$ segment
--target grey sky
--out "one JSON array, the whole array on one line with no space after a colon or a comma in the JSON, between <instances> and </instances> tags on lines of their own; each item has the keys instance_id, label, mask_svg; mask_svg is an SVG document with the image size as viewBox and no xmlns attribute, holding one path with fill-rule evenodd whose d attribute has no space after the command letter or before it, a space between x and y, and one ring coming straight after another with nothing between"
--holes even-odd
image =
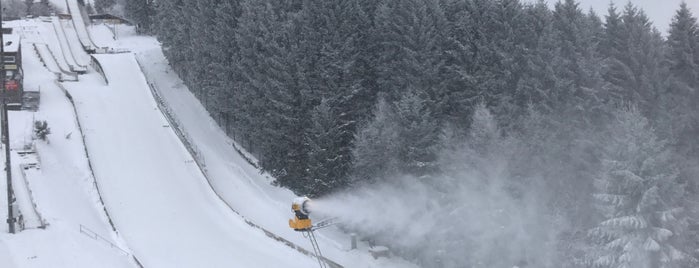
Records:
<instances>
[{"instance_id":1,"label":"grey sky","mask_svg":"<svg viewBox=\"0 0 699 268\"><path fill-rule=\"evenodd\" d=\"M610 2L614 2L618 9L618 10L622 10L625 5L630 2L644 10L648 17L653 21L653 25L665 35L667 35L667 31L672 19L682 0L610 0L578 0L582 9L586 11L592 8L604 19ZM685 0L696 18L699 13L699 0ZM551 7L558 0L546 0ZM536 2L536 0L524 0L524 2Z\"/></svg>"}]
</instances>

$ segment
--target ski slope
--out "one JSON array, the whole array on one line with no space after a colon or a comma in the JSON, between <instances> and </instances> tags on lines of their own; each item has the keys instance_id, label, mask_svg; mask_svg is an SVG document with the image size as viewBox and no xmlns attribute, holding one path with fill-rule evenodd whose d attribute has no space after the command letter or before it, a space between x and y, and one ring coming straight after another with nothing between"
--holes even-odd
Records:
<instances>
[{"instance_id":1,"label":"ski slope","mask_svg":"<svg viewBox=\"0 0 699 268\"><path fill-rule=\"evenodd\" d=\"M309 267L314 264L311 259L267 237L260 231L251 228L240 218L219 201L206 183L205 179L158 109L132 54L116 54L112 55L96 55L110 84L106 85L96 74L87 75L78 83L65 83L66 87L75 101L79 119L84 131L87 148L103 198L117 228L141 262L147 267L226 267L232 265L240 267ZM289 256L296 260L290 264Z\"/></svg>"},{"instance_id":2,"label":"ski slope","mask_svg":"<svg viewBox=\"0 0 699 268\"><path fill-rule=\"evenodd\" d=\"M64 71L59 65L55 57L52 53L49 48L46 44L40 44L34 43L33 45L38 54L46 66L48 70L54 73L61 73Z\"/></svg>"},{"instance_id":3,"label":"ski slope","mask_svg":"<svg viewBox=\"0 0 699 268\"><path fill-rule=\"evenodd\" d=\"M92 51L96 50L97 46L93 43L88 32L86 28L86 24L83 17L77 0L66 0L67 12L71 15L72 19L72 23L74 26L78 37L80 42L85 50Z\"/></svg>"},{"instance_id":4,"label":"ski slope","mask_svg":"<svg viewBox=\"0 0 699 268\"><path fill-rule=\"evenodd\" d=\"M53 51L61 51L61 55L63 56L63 60L66 64L69 70L75 72L84 72L87 70L86 66L82 65L77 61L66 35L61 22L59 18L55 17L51 19L54 33L59 45L57 48L54 45ZM48 42L52 42L50 38Z\"/></svg>"},{"instance_id":5,"label":"ski slope","mask_svg":"<svg viewBox=\"0 0 699 268\"><path fill-rule=\"evenodd\" d=\"M30 139L32 119L47 120L51 128L50 143L35 142L42 169L26 173L30 184L26 194L36 198L38 216L42 214L49 224L47 229L27 230L15 235L6 235L6 224L0 230L0 260L9 259L9 267L136 267L134 256L145 267L317 267L317 261L295 250L299 246L311 248L302 235L288 228L287 219L292 216L289 202L295 196L290 191L270 185L272 178L261 172L235 149L235 143L227 137L169 67L155 38L136 36L132 28L120 26L117 41L102 28L94 37L116 49L128 49L138 53L94 55L110 84L93 67L76 82L55 83L54 71L70 60L67 53L72 53L70 42L48 23L37 20L17 21L26 28L35 28L37 32L24 41L25 86L41 90L41 109L36 114L25 111L11 113L14 146L20 148ZM319 232L319 242L326 256L346 267L416 267L402 260L393 258L374 259L367 252L368 245L360 243L358 250L350 250L348 235L330 227ZM198 154L197 162L184 146L160 110L136 61L136 55L141 60L149 80L153 81L161 95ZM54 54L55 63L42 64L39 55ZM0 213L5 213L4 199L0 199ZM31 47L32 42L43 48L36 52ZM205 164L206 177L196 162ZM0 189L0 198L4 198L4 189ZM249 223L265 229L252 228ZM23 206L29 206L24 196ZM72 103L64 94L69 93Z\"/></svg>"},{"instance_id":6,"label":"ski slope","mask_svg":"<svg viewBox=\"0 0 699 268\"><path fill-rule=\"evenodd\" d=\"M5 183L0 184L0 214L3 218L3 223L0 227L0 267L24 268L61 267L137 267L130 257L111 245L130 251L127 246L112 229L100 203L87 162L72 108L64 94L55 83L55 75L47 70L32 47L32 43L50 35L53 31L49 23L32 20L4 22L4 27L27 29L36 29L37 32L24 31L20 34L26 37L22 42L23 67L25 74L25 88L39 90L41 95L41 106L37 112L23 111L10 111L9 115L12 155L13 153L13 174L20 173L21 157L17 156L16 152L31 143L32 120L46 120L53 133L49 135L50 143L42 142L35 142L36 156L40 169L26 170L26 178L31 188L18 190L17 186L22 178L21 174L13 176L17 200L27 206L30 194L37 206L37 212L41 214L48 224L47 229L28 229L12 235L7 233L7 226L4 222L6 212L6 194ZM81 232L82 225L103 239L97 240ZM4 173L0 176L4 183ZM28 223L30 228L36 224ZM51 42L49 46L58 45Z\"/></svg>"},{"instance_id":7,"label":"ski slope","mask_svg":"<svg viewBox=\"0 0 699 268\"><path fill-rule=\"evenodd\" d=\"M135 52L148 79L154 86L188 138L194 149L201 157L200 161L205 165L212 186L227 204L247 219L265 229L297 245L310 249L311 245L307 239L287 226L287 221L292 215L290 204L295 195L287 189L273 186L271 177L250 163L256 161L223 132L202 105L187 88L168 64L157 41L151 37L137 36L125 30L119 33L120 38L111 46L125 48ZM358 250L350 250L350 236L335 228L319 230L317 236L324 255L334 261L346 267L416 267L415 265L400 259L373 258L368 252L370 246L360 242ZM250 203L256 204L250 207Z\"/></svg>"},{"instance_id":8,"label":"ski slope","mask_svg":"<svg viewBox=\"0 0 699 268\"><path fill-rule=\"evenodd\" d=\"M59 80L64 80L77 81L78 77L78 74L62 68L59 63L56 57L50 49L47 44L35 43L32 44L38 55L41 61L49 71L55 74L59 77Z\"/></svg>"},{"instance_id":9,"label":"ski slope","mask_svg":"<svg viewBox=\"0 0 699 268\"><path fill-rule=\"evenodd\" d=\"M76 65L73 60L69 63L67 59L72 59L72 55L68 55L63 49L63 45L67 50L67 43L63 44L63 40L59 39L58 30L59 30L57 26L58 18L49 18L48 21L35 21L31 24L37 30L29 32L24 32L23 41L29 43L33 43L39 45L45 45L56 61L56 63L62 72L72 72L70 65Z\"/></svg>"},{"instance_id":10,"label":"ski slope","mask_svg":"<svg viewBox=\"0 0 699 268\"><path fill-rule=\"evenodd\" d=\"M81 68L85 68L90 62L90 55L84 50L78 37L76 29L71 21L65 20L59 20L61 28L62 33L66 38L69 47L74 60Z\"/></svg>"}]
</instances>

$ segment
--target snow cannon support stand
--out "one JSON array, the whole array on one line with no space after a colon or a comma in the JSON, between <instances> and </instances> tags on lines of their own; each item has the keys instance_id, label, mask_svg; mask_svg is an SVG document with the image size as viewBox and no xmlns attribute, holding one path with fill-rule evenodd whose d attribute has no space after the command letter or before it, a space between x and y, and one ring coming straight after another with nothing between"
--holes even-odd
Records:
<instances>
[{"instance_id":1,"label":"snow cannon support stand","mask_svg":"<svg viewBox=\"0 0 699 268\"><path fill-rule=\"evenodd\" d=\"M311 200L306 197L300 197L294 199L291 206L295 216L294 218L289 220L289 227L301 233L310 240L316 257L321 268L327 268L328 266L321 252L317 241L314 234L314 230L331 225L332 220L321 221L317 226L313 226L311 219L309 217L310 211L309 209Z\"/></svg>"}]
</instances>

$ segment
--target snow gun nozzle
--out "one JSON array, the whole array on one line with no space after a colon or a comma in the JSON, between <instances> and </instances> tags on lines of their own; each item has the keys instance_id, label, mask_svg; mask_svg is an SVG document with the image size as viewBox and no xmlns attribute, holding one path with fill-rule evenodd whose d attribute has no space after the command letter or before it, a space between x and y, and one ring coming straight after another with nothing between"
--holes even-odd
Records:
<instances>
[{"instance_id":1,"label":"snow gun nozzle","mask_svg":"<svg viewBox=\"0 0 699 268\"><path fill-rule=\"evenodd\" d=\"M306 216L310 215L310 202L311 200L307 197L298 197L293 200L292 205L292 210L296 213L300 213Z\"/></svg>"}]
</instances>

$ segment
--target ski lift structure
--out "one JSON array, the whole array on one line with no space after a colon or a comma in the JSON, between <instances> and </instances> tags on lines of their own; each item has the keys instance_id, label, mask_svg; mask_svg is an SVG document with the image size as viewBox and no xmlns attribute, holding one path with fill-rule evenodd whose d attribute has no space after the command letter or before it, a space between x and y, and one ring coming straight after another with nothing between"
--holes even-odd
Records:
<instances>
[{"instance_id":1,"label":"ski lift structure","mask_svg":"<svg viewBox=\"0 0 699 268\"><path fill-rule=\"evenodd\" d=\"M311 212L310 207L311 200L307 197L298 197L293 200L292 205L292 210L295 214L294 218L289 220L289 226L296 231L301 232L305 238L309 239L313 248L314 253L318 260L319 266L322 268L328 268L328 265L323 257L314 232L316 230L330 226L334 224L336 219L332 218L320 221L315 226L309 216Z\"/></svg>"}]
</instances>

